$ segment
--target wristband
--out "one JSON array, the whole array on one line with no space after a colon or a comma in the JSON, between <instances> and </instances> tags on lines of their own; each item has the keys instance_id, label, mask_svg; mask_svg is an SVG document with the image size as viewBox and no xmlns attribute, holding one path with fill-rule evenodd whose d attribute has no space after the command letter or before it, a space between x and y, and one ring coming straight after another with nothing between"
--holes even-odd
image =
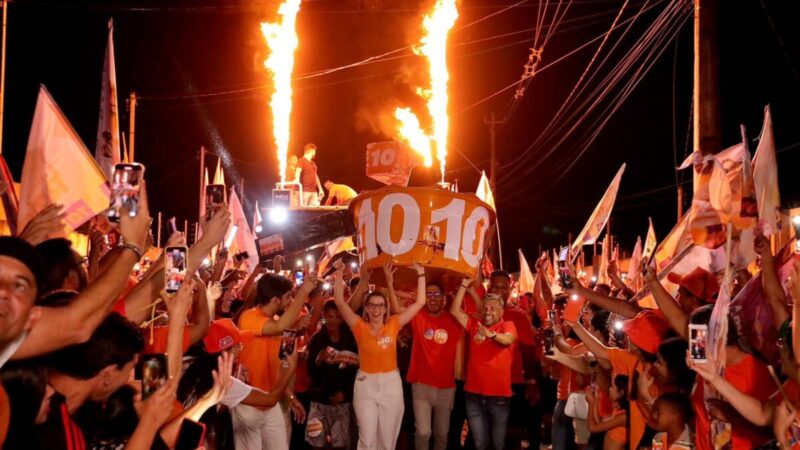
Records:
<instances>
[{"instance_id":1,"label":"wristband","mask_svg":"<svg viewBox=\"0 0 800 450\"><path fill-rule=\"evenodd\" d=\"M128 249L134 252L137 258L137 261L141 259L143 255L142 251L139 248L139 247L133 244L129 243L125 242L127 243L122 243L118 245L118 248L124 249Z\"/></svg>"},{"instance_id":2,"label":"wristband","mask_svg":"<svg viewBox=\"0 0 800 450\"><path fill-rule=\"evenodd\" d=\"M418 274L418 278L424 278L425 276L424 272L423 274Z\"/></svg>"}]
</instances>

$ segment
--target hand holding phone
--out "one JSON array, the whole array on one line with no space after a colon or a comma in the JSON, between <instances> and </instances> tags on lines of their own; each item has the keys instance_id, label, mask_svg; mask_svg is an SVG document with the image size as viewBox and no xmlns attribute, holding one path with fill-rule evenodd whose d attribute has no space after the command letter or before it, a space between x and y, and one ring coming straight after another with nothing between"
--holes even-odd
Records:
<instances>
[{"instance_id":1,"label":"hand holding phone","mask_svg":"<svg viewBox=\"0 0 800 450\"><path fill-rule=\"evenodd\" d=\"M205 186L205 199L206 214L205 216L207 222L221 209L223 209L226 204L225 185L221 184L211 184Z\"/></svg>"},{"instance_id":2,"label":"hand holding phone","mask_svg":"<svg viewBox=\"0 0 800 450\"><path fill-rule=\"evenodd\" d=\"M165 289L168 294L175 294L180 288L186 275L188 260L188 249L184 246L175 246L165 248Z\"/></svg>"},{"instance_id":3,"label":"hand holding phone","mask_svg":"<svg viewBox=\"0 0 800 450\"><path fill-rule=\"evenodd\" d=\"M707 362L708 330L708 325L704 324L689 324L689 350L691 359L696 362L701 363Z\"/></svg>"},{"instance_id":4,"label":"hand holding phone","mask_svg":"<svg viewBox=\"0 0 800 450\"><path fill-rule=\"evenodd\" d=\"M107 215L110 222L119 223L123 209L127 209L128 213L131 217L136 217L138 210L141 181L143 177L144 166L138 163L123 163L115 165L112 177L110 206Z\"/></svg>"},{"instance_id":5,"label":"hand holding phone","mask_svg":"<svg viewBox=\"0 0 800 450\"><path fill-rule=\"evenodd\" d=\"M146 354L141 356L139 363L139 367L137 371L142 385L142 398L146 399L158 390L161 386L165 384L168 378L167 358L165 354Z\"/></svg>"},{"instance_id":6,"label":"hand holding phone","mask_svg":"<svg viewBox=\"0 0 800 450\"><path fill-rule=\"evenodd\" d=\"M279 360L285 360L287 357L295 352L295 348L297 335L297 331L291 329L287 329L282 332L280 347L279 352Z\"/></svg>"}]
</instances>

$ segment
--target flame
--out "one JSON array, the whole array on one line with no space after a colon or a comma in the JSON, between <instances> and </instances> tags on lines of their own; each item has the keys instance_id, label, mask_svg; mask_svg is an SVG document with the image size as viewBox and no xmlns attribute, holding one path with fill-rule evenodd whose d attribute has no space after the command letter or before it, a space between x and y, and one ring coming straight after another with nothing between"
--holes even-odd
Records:
<instances>
[{"instance_id":1,"label":"flame","mask_svg":"<svg viewBox=\"0 0 800 450\"><path fill-rule=\"evenodd\" d=\"M458 17L458 11L456 5L456 0L436 0L433 10L423 18L423 36L420 41L421 45L414 49L415 53L423 56L429 61L430 89L420 91L421 95L427 100L427 108L433 120L432 129L432 139L435 146L443 182L444 182L445 164L447 153L449 122L447 110L449 100L448 95L449 72L447 66L447 38L449 33Z\"/></svg>"},{"instance_id":2,"label":"flame","mask_svg":"<svg viewBox=\"0 0 800 450\"><path fill-rule=\"evenodd\" d=\"M261 23L261 31L270 50L270 54L263 64L269 72L273 82L274 90L269 103L273 118L273 138L276 146L278 157L281 183L286 182L285 178L290 132L290 119L292 108L292 93L291 78L294 65L294 54L298 44L298 37L296 31L296 17L300 7L301 0L287 0L278 8L278 14L283 18L277 23Z\"/></svg>"},{"instance_id":3,"label":"flame","mask_svg":"<svg viewBox=\"0 0 800 450\"><path fill-rule=\"evenodd\" d=\"M420 126L417 116L412 112L410 108L395 108L395 118L399 121L400 125L397 130L399 135L400 141L404 142L423 157L424 165L429 168L432 164L432 144L431 140L425 133Z\"/></svg>"}]
</instances>

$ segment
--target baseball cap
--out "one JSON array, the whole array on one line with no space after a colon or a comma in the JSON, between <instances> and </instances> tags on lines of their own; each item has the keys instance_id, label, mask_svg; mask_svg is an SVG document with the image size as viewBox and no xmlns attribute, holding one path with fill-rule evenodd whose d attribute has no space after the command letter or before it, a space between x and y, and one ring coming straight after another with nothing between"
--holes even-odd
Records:
<instances>
[{"instance_id":1,"label":"baseball cap","mask_svg":"<svg viewBox=\"0 0 800 450\"><path fill-rule=\"evenodd\" d=\"M700 267L697 267L690 272L684 275L680 275L676 273L671 273L666 277L669 281L678 285L684 288L697 298L707 303L713 303L720 289L720 286L716 276L710 272Z\"/></svg>"},{"instance_id":2,"label":"baseball cap","mask_svg":"<svg viewBox=\"0 0 800 450\"><path fill-rule=\"evenodd\" d=\"M203 340L206 353L219 353L232 347L239 343L248 343L254 336L251 331L241 330L229 319L221 319L211 322L208 332Z\"/></svg>"},{"instance_id":3,"label":"baseball cap","mask_svg":"<svg viewBox=\"0 0 800 450\"><path fill-rule=\"evenodd\" d=\"M651 354L656 354L659 346L670 328L666 319L661 311L650 309L646 309L639 312L634 318L627 320L623 323L623 329L631 342L639 348Z\"/></svg>"}]
</instances>

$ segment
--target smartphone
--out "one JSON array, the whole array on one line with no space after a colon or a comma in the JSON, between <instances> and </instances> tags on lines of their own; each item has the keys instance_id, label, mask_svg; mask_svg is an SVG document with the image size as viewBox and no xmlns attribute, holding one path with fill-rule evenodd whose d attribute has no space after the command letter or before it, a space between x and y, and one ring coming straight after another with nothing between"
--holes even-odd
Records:
<instances>
[{"instance_id":1,"label":"smartphone","mask_svg":"<svg viewBox=\"0 0 800 450\"><path fill-rule=\"evenodd\" d=\"M692 360L699 362L707 362L708 326L705 324L689 324L689 349Z\"/></svg>"},{"instance_id":2,"label":"smartphone","mask_svg":"<svg viewBox=\"0 0 800 450\"><path fill-rule=\"evenodd\" d=\"M234 255L234 261L239 262L249 258L249 255L247 251L244 251Z\"/></svg>"},{"instance_id":3,"label":"smartphone","mask_svg":"<svg viewBox=\"0 0 800 450\"><path fill-rule=\"evenodd\" d=\"M569 290L573 288L571 281L571 279L565 268L562 268L559 272L559 283L563 290Z\"/></svg>"},{"instance_id":4,"label":"smartphone","mask_svg":"<svg viewBox=\"0 0 800 450\"><path fill-rule=\"evenodd\" d=\"M219 184L206 185L205 192L206 214L206 220L210 220L226 203L225 189L225 185Z\"/></svg>"},{"instance_id":5,"label":"smartphone","mask_svg":"<svg viewBox=\"0 0 800 450\"><path fill-rule=\"evenodd\" d=\"M184 419L180 428L176 443L175 450L195 450L203 445L205 439L206 429L205 424L188 419Z\"/></svg>"},{"instance_id":6,"label":"smartphone","mask_svg":"<svg viewBox=\"0 0 800 450\"><path fill-rule=\"evenodd\" d=\"M791 220L794 227L795 233L796 244L795 245L795 251L796 253L800 253L800 215L792 216Z\"/></svg>"},{"instance_id":7,"label":"smartphone","mask_svg":"<svg viewBox=\"0 0 800 450\"><path fill-rule=\"evenodd\" d=\"M551 327L556 325L556 321L557 315L557 311L551 309L547 311L548 313L548 320L549 322Z\"/></svg>"},{"instance_id":8,"label":"smartphone","mask_svg":"<svg viewBox=\"0 0 800 450\"><path fill-rule=\"evenodd\" d=\"M170 246L165 249L165 289L167 293L173 294L178 291L182 284L186 274L188 258L188 249L184 246Z\"/></svg>"},{"instance_id":9,"label":"smartphone","mask_svg":"<svg viewBox=\"0 0 800 450\"><path fill-rule=\"evenodd\" d=\"M297 336L297 331L289 329L282 331L279 353L279 359L284 360L290 355L294 352Z\"/></svg>"},{"instance_id":10,"label":"smartphone","mask_svg":"<svg viewBox=\"0 0 800 450\"><path fill-rule=\"evenodd\" d=\"M146 399L162 386L167 381L168 375L167 359L165 354L145 354L140 357L138 371L140 376L142 387L142 398Z\"/></svg>"},{"instance_id":11,"label":"smartphone","mask_svg":"<svg viewBox=\"0 0 800 450\"><path fill-rule=\"evenodd\" d=\"M554 353L553 349L554 345L554 339L555 335L554 331L552 327L544 328L544 355L553 355Z\"/></svg>"},{"instance_id":12,"label":"smartphone","mask_svg":"<svg viewBox=\"0 0 800 450\"><path fill-rule=\"evenodd\" d=\"M295 282L295 286L301 286L304 282L304 275L303 271L296 271L294 274Z\"/></svg>"},{"instance_id":13,"label":"smartphone","mask_svg":"<svg viewBox=\"0 0 800 450\"><path fill-rule=\"evenodd\" d=\"M306 259L305 266L307 274L308 273L314 273L316 270L316 260L312 258L310 259Z\"/></svg>"},{"instance_id":14,"label":"smartphone","mask_svg":"<svg viewBox=\"0 0 800 450\"><path fill-rule=\"evenodd\" d=\"M129 216L134 217L137 215L140 192L140 186L144 170L144 166L138 163L123 163L114 165L114 171L112 177L110 207L107 214L109 221L119 223L122 208L126 206L129 208Z\"/></svg>"}]
</instances>

